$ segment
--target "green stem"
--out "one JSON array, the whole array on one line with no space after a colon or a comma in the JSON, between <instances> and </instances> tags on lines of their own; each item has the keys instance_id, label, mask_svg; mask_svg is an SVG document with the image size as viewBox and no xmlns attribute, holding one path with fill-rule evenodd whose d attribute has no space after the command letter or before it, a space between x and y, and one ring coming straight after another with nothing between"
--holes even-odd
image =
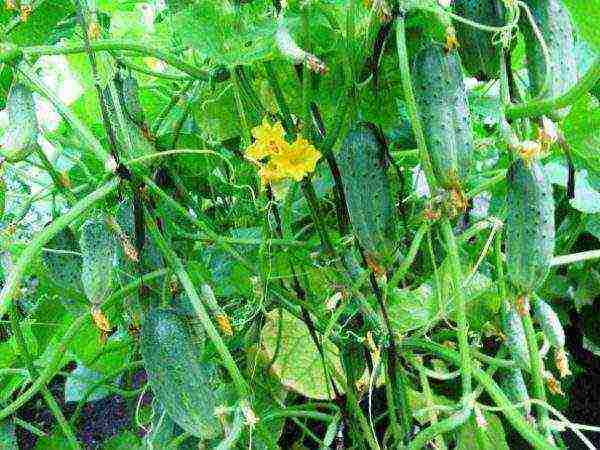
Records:
<instances>
[{"instance_id":1,"label":"green stem","mask_svg":"<svg viewBox=\"0 0 600 450\"><path fill-rule=\"evenodd\" d=\"M529 351L531 364L531 373L533 385L533 389L534 397L543 402L546 402L544 379L543 373L544 369L542 358L540 354L532 319L528 309L526 313L521 315ZM548 412L542 405L537 405L539 425L542 432L548 439L552 439L548 425ZM527 298L525 301L529 301Z\"/></svg>"},{"instance_id":2,"label":"green stem","mask_svg":"<svg viewBox=\"0 0 600 450\"><path fill-rule=\"evenodd\" d=\"M417 231L411 243L408 253L401 263L388 284L388 289L394 289L400 283L415 260L423 238L429 229L430 225L426 222L423 222Z\"/></svg>"},{"instance_id":3,"label":"green stem","mask_svg":"<svg viewBox=\"0 0 600 450\"><path fill-rule=\"evenodd\" d=\"M471 365L470 350L468 340L468 325L466 315L466 304L464 294L462 287L462 270L456 240L449 221L446 217L441 220L441 230L448 248L447 249L450 261L452 277L458 304L456 309L457 317L459 351L461 356L461 365L463 396L468 396L471 391Z\"/></svg>"},{"instance_id":4,"label":"green stem","mask_svg":"<svg viewBox=\"0 0 600 450\"><path fill-rule=\"evenodd\" d=\"M31 266L33 260L47 243L50 240L77 218L116 189L118 183L118 179L114 178L98 189L82 199L77 203L66 213L55 220L34 238L20 255L17 261L10 272L0 293L0 318L6 313L18 291L22 276Z\"/></svg>"},{"instance_id":5,"label":"green stem","mask_svg":"<svg viewBox=\"0 0 600 450\"><path fill-rule=\"evenodd\" d=\"M89 317L89 314L81 314L70 326L56 347L54 352L49 359L49 363L45 367L40 373L38 377L28 389L17 397L14 401L0 411L0 420L4 419L15 412L26 403L45 386L56 374L60 368L59 366L64 357L68 344Z\"/></svg>"},{"instance_id":6,"label":"green stem","mask_svg":"<svg viewBox=\"0 0 600 450\"><path fill-rule=\"evenodd\" d=\"M557 256L553 258L551 265L553 267L575 263L600 258L600 250L593 250L591 251L581 252L567 255Z\"/></svg>"},{"instance_id":7,"label":"green stem","mask_svg":"<svg viewBox=\"0 0 600 450\"><path fill-rule=\"evenodd\" d=\"M195 287L189 275L182 262L175 252L171 249L159 231L154 220L150 218L147 221L148 228L155 242L161 251L176 275L177 275L208 336L212 342L220 356L224 365L232 379L236 387L241 399L245 398L249 395L250 390L230 352L213 324L205 307L197 292Z\"/></svg>"},{"instance_id":8,"label":"green stem","mask_svg":"<svg viewBox=\"0 0 600 450\"><path fill-rule=\"evenodd\" d=\"M24 70L19 67L17 69L19 73L24 79L28 81L32 88L45 98L47 98L62 118L72 127L75 132L81 139L83 144L91 149L99 161L103 163L107 162L108 154L98 140L86 126L60 99L57 95L45 86L39 78L35 74L35 72L31 66L27 66L27 70Z\"/></svg>"},{"instance_id":9,"label":"green stem","mask_svg":"<svg viewBox=\"0 0 600 450\"><path fill-rule=\"evenodd\" d=\"M120 64L130 69L135 71L152 77L170 80L179 81L186 81L190 80L190 77L186 75L170 73L158 72L150 69L134 62L129 59L117 56L116 54L112 53L113 58Z\"/></svg>"},{"instance_id":10,"label":"green stem","mask_svg":"<svg viewBox=\"0 0 600 450\"><path fill-rule=\"evenodd\" d=\"M464 424L468 420L472 412L472 407L464 407L462 410L446 419L433 424L419 432L415 438L410 443L407 447L407 450L419 450L426 447L426 444L437 436L444 434L453 430Z\"/></svg>"},{"instance_id":11,"label":"green stem","mask_svg":"<svg viewBox=\"0 0 600 450\"><path fill-rule=\"evenodd\" d=\"M600 57L597 57L595 61L584 76L564 94L553 98L536 100L520 104L508 106L506 110L506 114L509 119L514 119L526 117L538 117L574 104L579 98L589 92L600 79Z\"/></svg>"},{"instance_id":12,"label":"green stem","mask_svg":"<svg viewBox=\"0 0 600 450\"><path fill-rule=\"evenodd\" d=\"M168 103L163 110L161 110L155 121L151 127L151 133L154 135L159 131L162 124L166 118L173 108L188 91L192 88L193 84L193 80L189 80L186 84L181 90L181 91L173 95Z\"/></svg>"},{"instance_id":13,"label":"green stem","mask_svg":"<svg viewBox=\"0 0 600 450\"><path fill-rule=\"evenodd\" d=\"M472 373L477 382L481 384L492 399L500 409L508 421L519 433L522 437L530 443L535 449L542 450L558 450L556 447L548 443L524 418L519 410L514 406L501 389L491 377L478 367L473 367ZM456 352L438 344L421 339L408 338L401 343L404 347L424 350L432 353L458 366L461 366L461 357Z\"/></svg>"},{"instance_id":14,"label":"green stem","mask_svg":"<svg viewBox=\"0 0 600 450\"><path fill-rule=\"evenodd\" d=\"M184 61L173 54L151 46L135 41L123 39L104 39L90 42L90 48L93 52L100 51L126 51L157 58L191 76L200 80L208 81L215 77L211 72L199 69L195 66ZM22 49L23 55L27 57L38 57L44 55L53 55L83 53L87 51L83 44L69 44L52 46L44 45L26 47Z\"/></svg>"},{"instance_id":15,"label":"green stem","mask_svg":"<svg viewBox=\"0 0 600 450\"><path fill-rule=\"evenodd\" d=\"M490 26L476 22L452 13L444 9L438 7L420 6L416 8L436 14L448 17L456 21L463 23L479 30L491 33L498 33L512 30L517 26L519 19L519 10L517 9L512 21L506 25L500 27Z\"/></svg>"},{"instance_id":16,"label":"green stem","mask_svg":"<svg viewBox=\"0 0 600 450\"><path fill-rule=\"evenodd\" d=\"M438 418L437 413L434 407L435 403L433 397L433 395L429 381L426 375L423 370L419 369L419 376L426 402L427 407L430 408L430 412L429 416L430 422L433 426L438 422ZM442 450L447 450L446 444L442 435L440 433L435 439L435 444L437 449Z\"/></svg>"},{"instance_id":17,"label":"green stem","mask_svg":"<svg viewBox=\"0 0 600 450\"><path fill-rule=\"evenodd\" d=\"M502 172L488 179L473 189L466 193L466 197L470 199L478 195L479 194L488 190L497 184L503 181L506 177L506 171L502 171Z\"/></svg>"},{"instance_id":18,"label":"green stem","mask_svg":"<svg viewBox=\"0 0 600 450\"><path fill-rule=\"evenodd\" d=\"M281 113L283 121L284 127L288 133L293 133L293 137L295 137L294 129L294 125L291 114L286 102L271 62L265 62L264 66L269 84L272 90Z\"/></svg>"},{"instance_id":19,"label":"green stem","mask_svg":"<svg viewBox=\"0 0 600 450\"><path fill-rule=\"evenodd\" d=\"M29 351L18 320L16 307L14 304L10 311L11 328L14 335L19 353L25 360L25 365L32 380L37 378L38 372L34 366L32 357ZM41 389L42 396L44 399L72 448L78 450L81 448L73 431L69 424L66 420L58 404L45 384Z\"/></svg>"}]
</instances>

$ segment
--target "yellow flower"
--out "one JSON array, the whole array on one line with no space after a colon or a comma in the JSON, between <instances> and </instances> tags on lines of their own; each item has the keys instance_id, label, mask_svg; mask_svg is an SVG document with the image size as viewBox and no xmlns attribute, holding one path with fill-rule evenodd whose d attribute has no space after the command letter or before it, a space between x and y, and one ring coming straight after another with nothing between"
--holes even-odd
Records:
<instances>
[{"instance_id":1,"label":"yellow flower","mask_svg":"<svg viewBox=\"0 0 600 450\"><path fill-rule=\"evenodd\" d=\"M283 174L279 167L271 161L266 164L261 166L259 171L259 175L261 180L261 186L266 186L272 182L277 182L282 180L285 178L285 174Z\"/></svg>"},{"instance_id":2,"label":"yellow flower","mask_svg":"<svg viewBox=\"0 0 600 450\"><path fill-rule=\"evenodd\" d=\"M271 161L287 176L299 182L305 175L314 171L317 163L321 156L320 152L309 142L305 139L299 136L294 143L289 146L286 151L272 157Z\"/></svg>"},{"instance_id":3,"label":"yellow flower","mask_svg":"<svg viewBox=\"0 0 600 450\"><path fill-rule=\"evenodd\" d=\"M246 156L254 160L258 161L268 156L274 155L279 153L289 145L285 140L285 133L282 125L278 122L273 125L270 124L266 118L264 118L262 124L256 127L252 130L252 134L255 140L253 144L249 146L246 152Z\"/></svg>"}]
</instances>

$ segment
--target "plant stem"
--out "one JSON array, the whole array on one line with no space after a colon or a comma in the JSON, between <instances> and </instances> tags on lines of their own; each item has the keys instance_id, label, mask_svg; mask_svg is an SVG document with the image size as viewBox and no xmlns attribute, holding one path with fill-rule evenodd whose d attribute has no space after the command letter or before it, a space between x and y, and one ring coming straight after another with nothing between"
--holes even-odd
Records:
<instances>
[{"instance_id":1,"label":"plant stem","mask_svg":"<svg viewBox=\"0 0 600 450\"><path fill-rule=\"evenodd\" d=\"M457 310L458 342L461 359L461 365L463 396L466 398L471 392L471 363L470 350L468 340L468 325L466 317L466 306L465 299L462 287L462 270L456 240L449 221L446 217L441 219L441 230L448 248L447 249L449 257L454 288L458 303Z\"/></svg>"},{"instance_id":2,"label":"plant stem","mask_svg":"<svg viewBox=\"0 0 600 450\"><path fill-rule=\"evenodd\" d=\"M541 450L558 450L556 447L548 443L524 418L518 409L514 406L501 389L491 377L478 367L473 367L472 372L473 376L484 388L498 407L500 407L503 414L509 422L520 434L525 439L536 449ZM456 352L438 344L421 339L409 338L401 342L402 346L409 348L419 349L430 352L458 366L461 365L461 356Z\"/></svg>"},{"instance_id":3,"label":"plant stem","mask_svg":"<svg viewBox=\"0 0 600 450\"><path fill-rule=\"evenodd\" d=\"M123 39L105 39L90 42L90 49L95 52L98 51L127 51L157 58L187 74L199 80L208 81L215 78L216 74L211 72L199 69L193 65L184 61L173 54L151 46L135 41ZM82 53L86 52L85 46L81 44L69 44L52 46L44 45L26 47L22 49L23 55L27 57L38 57L44 55L53 55Z\"/></svg>"},{"instance_id":4,"label":"plant stem","mask_svg":"<svg viewBox=\"0 0 600 450\"><path fill-rule=\"evenodd\" d=\"M437 185L427 147L424 133L420 118L412 84L406 44L406 38L405 21L404 17L400 16L396 19L396 37L401 79L407 108L420 155L421 165L424 171L430 192L434 192Z\"/></svg>"},{"instance_id":5,"label":"plant stem","mask_svg":"<svg viewBox=\"0 0 600 450\"><path fill-rule=\"evenodd\" d=\"M176 275L177 275L208 336L220 355L223 363L234 383L241 399L246 398L249 394L250 390L237 365L219 333L213 324L205 307L197 292L189 275L183 264L177 255L169 246L159 231L155 222L149 215L147 210L147 221L148 229L154 240Z\"/></svg>"},{"instance_id":6,"label":"plant stem","mask_svg":"<svg viewBox=\"0 0 600 450\"><path fill-rule=\"evenodd\" d=\"M56 347L56 349L49 359L49 363L45 367L30 387L20 395L11 403L0 411L0 420L4 419L15 412L26 403L45 386L55 376L59 369L59 365L62 360L67 349L67 345L79 330L89 316L89 314L81 314L70 326Z\"/></svg>"},{"instance_id":7,"label":"plant stem","mask_svg":"<svg viewBox=\"0 0 600 450\"><path fill-rule=\"evenodd\" d=\"M118 182L118 178L114 178L78 202L66 213L59 217L33 239L21 254L6 279L0 295L0 318L6 313L17 293L22 277L27 269L31 266L33 260L47 243L50 240L77 218L116 189Z\"/></svg>"},{"instance_id":8,"label":"plant stem","mask_svg":"<svg viewBox=\"0 0 600 450\"><path fill-rule=\"evenodd\" d=\"M502 172L486 180L481 184L469 191L465 194L466 198L472 198L483 192L488 190L497 184L503 181L506 177L506 171L502 171Z\"/></svg>"},{"instance_id":9,"label":"plant stem","mask_svg":"<svg viewBox=\"0 0 600 450\"><path fill-rule=\"evenodd\" d=\"M394 274L388 284L388 289L395 289L402 280L416 258L421 243L423 238L429 229L430 225L426 222L423 222L417 231L412 241L407 254Z\"/></svg>"},{"instance_id":10,"label":"plant stem","mask_svg":"<svg viewBox=\"0 0 600 450\"><path fill-rule=\"evenodd\" d=\"M554 257L551 263L552 268L553 267L575 263L600 258L600 250L593 250L589 251L571 254L559 256Z\"/></svg>"},{"instance_id":11,"label":"plant stem","mask_svg":"<svg viewBox=\"0 0 600 450\"><path fill-rule=\"evenodd\" d=\"M526 117L538 117L568 106L576 102L580 97L589 92L600 79L600 58L598 56L585 75L565 93L559 96L547 99L541 99L515 105L508 106L506 110L506 114L509 119L514 119Z\"/></svg>"},{"instance_id":12,"label":"plant stem","mask_svg":"<svg viewBox=\"0 0 600 450\"><path fill-rule=\"evenodd\" d=\"M9 313L10 317L11 327L19 353L23 358L31 380L38 378L38 372L33 364L33 359L29 351L18 320L16 307L14 303ZM46 385L42 385L41 390L42 396L44 399L72 448L78 450L81 448L73 431L69 424L66 420L58 404Z\"/></svg>"},{"instance_id":13,"label":"plant stem","mask_svg":"<svg viewBox=\"0 0 600 450\"><path fill-rule=\"evenodd\" d=\"M525 314L521 314L521 317L529 350L531 365L531 373L533 385L533 389L534 397L543 402L546 402L544 379L543 373L544 369L542 358L540 354L532 319L528 307ZM548 425L548 412L542 405L537 405L539 425L542 432L548 439L552 439ZM528 302L527 298L525 301Z\"/></svg>"},{"instance_id":14,"label":"plant stem","mask_svg":"<svg viewBox=\"0 0 600 450\"><path fill-rule=\"evenodd\" d=\"M469 418L472 412L472 407L464 407L462 410L446 419L438 422L422 430L410 443L407 447L407 450L419 450L425 447L428 442L438 436L453 430L464 424Z\"/></svg>"}]
</instances>

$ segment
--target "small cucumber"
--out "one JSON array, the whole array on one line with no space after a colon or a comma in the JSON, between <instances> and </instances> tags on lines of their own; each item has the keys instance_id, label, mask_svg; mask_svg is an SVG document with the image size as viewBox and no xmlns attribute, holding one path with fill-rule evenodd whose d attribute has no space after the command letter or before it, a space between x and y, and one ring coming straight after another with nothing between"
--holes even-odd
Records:
<instances>
[{"instance_id":1,"label":"small cucumber","mask_svg":"<svg viewBox=\"0 0 600 450\"><path fill-rule=\"evenodd\" d=\"M441 186L446 189L460 190L468 176L472 165L473 153L473 142L467 93L463 80L460 58L456 50L446 52L442 45L431 40L425 40L420 49L412 59L412 75L420 117L423 125L426 142L435 175Z\"/></svg>"},{"instance_id":2,"label":"small cucumber","mask_svg":"<svg viewBox=\"0 0 600 450\"><path fill-rule=\"evenodd\" d=\"M39 131L34 100L31 90L21 83L17 83L12 86L8 95L6 106L8 111L9 125L4 137L0 150L2 157L11 163L19 162L26 158L35 150Z\"/></svg>"},{"instance_id":3,"label":"small cucumber","mask_svg":"<svg viewBox=\"0 0 600 450\"><path fill-rule=\"evenodd\" d=\"M534 160L527 163L519 157L509 169L508 180L508 194L507 198L508 214L506 221L506 250L508 273L510 280L522 293L527 294L540 287L548 274L554 251L555 241L554 216L554 202L551 185L544 175L543 169L539 162Z\"/></svg>"},{"instance_id":4,"label":"small cucumber","mask_svg":"<svg viewBox=\"0 0 600 450\"><path fill-rule=\"evenodd\" d=\"M530 370L530 358L529 351L524 328L520 317L516 309L504 302L502 309L502 330L506 337L506 344L515 362L521 367L527 370Z\"/></svg>"},{"instance_id":5,"label":"small cucumber","mask_svg":"<svg viewBox=\"0 0 600 450\"><path fill-rule=\"evenodd\" d=\"M559 349L564 348L565 342L565 334L562 325L558 316L549 304L540 299L535 299L533 306L534 316L540 325L545 336L550 344Z\"/></svg>"},{"instance_id":6,"label":"small cucumber","mask_svg":"<svg viewBox=\"0 0 600 450\"><path fill-rule=\"evenodd\" d=\"M85 293L89 301L94 304L101 303L107 296L110 293L113 283L114 268L116 256L116 241L109 231L104 221L100 219L89 219L82 225L79 245L83 258L81 273L81 279Z\"/></svg>"},{"instance_id":7,"label":"small cucumber","mask_svg":"<svg viewBox=\"0 0 600 450\"><path fill-rule=\"evenodd\" d=\"M140 349L149 378L149 382L153 392L160 401L171 418L184 430L202 439L210 439L216 437L222 433L221 425L215 413L215 409L219 404L218 388L223 384L212 364L203 362L197 348L193 344L192 333L174 310L158 308L150 311L142 325Z\"/></svg>"}]
</instances>

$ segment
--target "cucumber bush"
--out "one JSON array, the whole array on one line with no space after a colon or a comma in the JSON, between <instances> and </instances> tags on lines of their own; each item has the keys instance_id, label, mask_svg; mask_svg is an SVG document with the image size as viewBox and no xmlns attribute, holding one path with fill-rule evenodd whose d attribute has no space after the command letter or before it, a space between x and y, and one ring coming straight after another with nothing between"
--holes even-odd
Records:
<instances>
[{"instance_id":1,"label":"cucumber bush","mask_svg":"<svg viewBox=\"0 0 600 450\"><path fill-rule=\"evenodd\" d=\"M592 354L600 344L593 302L600 290L596 258L600 257L599 63L593 28L600 25L600 12L557 0L498 1L342 2L311 1L28 2L7 0L0 10L0 143L0 443L14 450L33 429L37 448L89 448L85 403L120 393L131 421L113 437L103 432L102 449L198 448L523 448L577 448L572 436L550 420L545 403L568 414L575 378L589 375L589 360L577 360L577 370L568 370L574 354ZM62 386L70 406L59 403L47 385ZM566 318L584 339L566 339ZM492 415L475 395L483 391Z\"/></svg>"}]
</instances>

